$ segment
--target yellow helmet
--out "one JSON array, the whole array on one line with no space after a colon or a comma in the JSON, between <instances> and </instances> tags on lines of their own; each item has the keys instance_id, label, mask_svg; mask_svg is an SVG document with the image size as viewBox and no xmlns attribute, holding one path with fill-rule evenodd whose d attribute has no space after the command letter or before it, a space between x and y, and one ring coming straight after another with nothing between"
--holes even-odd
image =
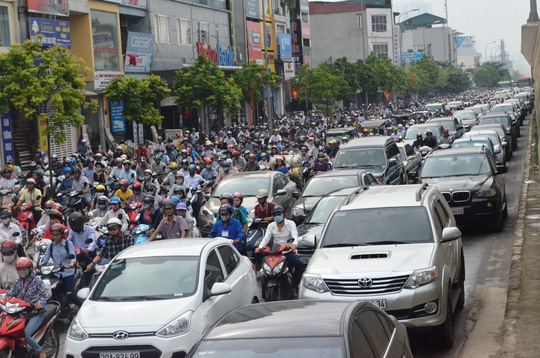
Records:
<instances>
[{"instance_id":1,"label":"yellow helmet","mask_svg":"<svg viewBox=\"0 0 540 358\"><path fill-rule=\"evenodd\" d=\"M175 162L174 162L170 164L169 167L171 169L176 169L178 168L178 164Z\"/></svg>"},{"instance_id":2,"label":"yellow helmet","mask_svg":"<svg viewBox=\"0 0 540 358\"><path fill-rule=\"evenodd\" d=\"M105 187L104 186L100 184L101 185L97 185L95 189L97 191L106 191Z\"/></svg>"}]
</instances>

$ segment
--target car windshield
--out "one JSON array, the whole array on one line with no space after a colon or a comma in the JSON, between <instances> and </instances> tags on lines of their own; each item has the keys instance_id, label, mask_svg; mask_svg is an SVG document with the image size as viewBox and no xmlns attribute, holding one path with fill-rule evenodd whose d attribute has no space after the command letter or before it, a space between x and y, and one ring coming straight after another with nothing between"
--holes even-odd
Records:
<instances>
[{"instance_id":1,"label":"car windshield","mask_svg":"<svg viewBox=\"0 0 540 358\"><path fill-rule=\"evenodd\" d=\"M169 256L162 256L158 257L149 257L114 260L103 274L90 300L105 301L140 301L162 299L172 299L185 297L193 295L197 289L199 261L197 257Z\"/></svg>"},{"instance_id":2,"label":"car windshield","mask_svg":"<svg viewBox=\"0 0 540 358\"><path fill-rule=\"evenodd\" d=\"M218 340L214 340L202 341L192 356L195 358L208 358L212 357L217 358L282 358L286 357L303 358L314 358L345 357L343 349L343 338L339 337L311 337L307 338L299 337L295 337L292 344L291 338L272 338L250 339Z\"/></svg>"},{"instance_id":3,"label":"car windshield","mask_svg":"<svg viewBox=\"0 0 540 358\"><path fill-rule=\"evenodd\" d=\"M375 208L340 211L334 213L328 224L320 247L379 245L394 243L404 243L408 244L433 242L430 220L425 207L392 207L388 208Z\"/></svg>"},{"instance_id":4,"label":"car windshield","mask_svg":"<svg viewBox=\"0 0 540 358\"><path fill-rule=\"evenodd\" d=\"M425 108L429 111L440 111L442 107L442 105L440 104L436 104L432 105L426 105Z\"/></svg>"},{"instance_id":5,"label":"car windshield","mask_svg":"<svg viewBox=\"0 0 540 358\"><path fill-rule=\"evenodd\" d=\"M421 178L438 178L443 177L466 176L487 175L491 174L491 169L488 158L485 154L466 154L462 155L454 155L431 157L426 159L421 172Z\"/></svg>"},{"instance_id":6,"label":"car windshield","mask_svg":"<svg viewBox=\"0 0 540 358\"><path fill-rule=\"evenodd\" d=\"M458 118L460 120L467 120L476 119L476 113L474 112L468 111L464 111L466 112L456 112L454 115L454 117ZM481 113L483 111L479 108L477 108L475 109L479 111L477 113ZM443 125L445 128L447 127Z\"/></svg>"},{"instance_id":7,"label":"car windshield","mask_svg":"<svg viewBox=\"0 0 540 358\"><path fill-rule=\"evenodd\" d=\"M333 211L339 204L343 201L344 197L338 196L332 196L328 197L325 197L320 200L315 207L310 213L306 219L305 224L325 224Z\"/></svg>"},{"instance_id":8,"label":"car windshield","mask_svg":"<svg viewBox=\"0 0 540 358\"><path fill-rule=\"evenodd\" d=\"M358 186L359 184L357 175L349 175L349 176L317 177L310 180L303 192L302 197L318 196L322 196L327 194L333 191L345 188Z\"/></svg>"},{"instance_id":9,"label":"car windshield","mask_svg":"<svg viewBox=\"0 0 540 358\"><path fill-rule=\"evenodd\" d=\"M381 167L385 166L386 162L384 153L384 149L380 148L364 148L366 149L357 148L357 149L345 151L340 151L337 156L334 167L337 168L347 168L370 167Z\"/></svg>"},{"instance_id":10,"label":"car windshield","mask_svg":"<svg viewBox=\"0 0 540 358\"><path fill-rule=\"evenodd\" d=\"M246 177L238 178L230 177L232 179L221 182L216 189L213 196L215 198L219 198L222 193L233 193L237 192L241 193L245 197L255 196L257 192L261 189L265 189L270 191L270 177L265 177L258 176L256 177Z\"/></svg>"},{"instance_id":11,"label":"car windshield","mask_svg":"<svg viewBox=\"0 0 540 358\"><path fill-rule=\"evenodd\" d=\"M506 133L504 128L500 126L488 126L483 128L488 129L494 130L497 133L501 139L501 136L503 139L506 135ZM474 127L475 130L477 128L480 129L479 127Z\"/></svg>"},{"instance_id":12,"label":"car windshield","mask_svg":"<svg viewBox=\"0 0 540 358\"><path fill-rule=\"evenodd\" d=\"M437 120L433 122L435 122L441 125L445 129L451 130L455 130L455 124L453 120Z\"/></svg>"},{"instance_id":13,"label":"car windshield","mask_svg":"<svg viewBox=\"0 0 540 358\"><path fill-rule=\"evenodd\" d=\"M472 107L469 109L477 114L481 114L483 113L483 109L480 107ZM460 119L464 119L465 118L458 117ZM457 117L456 115L455 116Z\"/></svg>"},{"instance_id":14,"label":"car windshield","mask_svg":"<svg viewBox=\"0 0 540 358\"><path fill-rule=\"evenodd\" d=\"M506 127L508 127L510 126L509 119L505 116L503 117L494 117L482 118L479 123L480 124L502 124Z\"/></svg>"},{"instance_id":15,"label":"car windshield","mask_svg":"<svg viewBox=\"0 0 540 358\"><path fill-rule=\"evenodd\" d=\"M451 148L463 148L480 147L484 146L488 147L491 152L491 148L487 140L462 140L464 141L458 140L460 141L456 141L452 144Z\"/></svg>"},{"instance_id":16,"label":"car windshield","mask_svg":"<svg viewBox=\"0 0 540 358\"><path fill-rule=\"evenodd\" d=\"M418 127L412 126L407 131L405 137L406 140L415 140L418 133L422 133L424 137L427 130L431 130L434 136L438 137L440 135L439 131L439 127L435 126L431 127L427 126Z\"/></svg>"}]
</instances>

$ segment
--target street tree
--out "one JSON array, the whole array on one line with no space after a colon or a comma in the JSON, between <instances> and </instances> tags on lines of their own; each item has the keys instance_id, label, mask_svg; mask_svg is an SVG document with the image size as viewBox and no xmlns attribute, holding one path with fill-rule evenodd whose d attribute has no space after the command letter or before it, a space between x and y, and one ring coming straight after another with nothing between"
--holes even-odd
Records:
<instances>
[{"instance_id":1,"label":"street tree","mask_svg":"<svg viewBox=\"0 0 540 358\"><path fill-rule=\"evenodd\" d=\"M277 91L279 88L278 82L282 79L274 72L269 72L263 67L254 62L250 64L244 64L241 70L237 71L233 74L233 78L236 84L242 92L242 100L253 108L253 104L261 102L263 99L262 91L264 86L271 86L273 91Z\"/></svg>"},{"instance_id":2,"label":"street tree","mask_svg":"<svg viewBox=\"0 0 540 358\"><path fill-rule=\"evenodd\" d=\"M326 101L328 109L329 102L338 99L340 94L340 85L342 81L339 76L333 74L328 64L324 62L317 67L312 69L305 65L301 67L298 74L291 79L291 85L297 89L298 99L313 103L319 101Z\"/></svg>"},{"instance_id":3,"label":"street tree","mask_svg":"<svg viewBox=\"0 0 540 358\"><path fill-rule=\"evenodd\" d=\"M494 67L490 66L480 66L474 70L473 75L473 80L477 86L482 87L492 88L496 87L500 79L499 73Z\"/></svg>"},{"instance_id":4,"label":"street tree","mask_svg":"<svg viewBox=\"0 0 540 358\"><path fill-rule=\"evenodd\" d=\"M334 75L338 76L340 82L339 86L339 90L338 99L342 100L346 100L351 97L355 95L357 91L360 87L359 80L359 71L358 66L348 61L346 57L342 57L332 62L329 66L331 70Z\"/></svg>"},{"instance_id":5,"label":"street tree","mask_svg":"<svg viewBox=\"0 0 540 358\"><path fill-rule=\"evenodd\" d=\"M410 67L410 71L413 73L417 80L418 86L418 93L426 95L436 90L440 91L447 85L448 75L446 71L437 63L429 59L425 56L424 56L416 62Z\"/></svg>"},{"instance_id":6,"label":"street tree","mask_svg":"<svg viewBox=\"0 0 540 358\"><path fill-rule=\"evenodd\" d=\"M241 107L242 92L235 82L233 78L226 78L224 72L218 68L217 64L206 58L201 53L198 57L194 65L189 68L187 72L180 70L176 71L176 76L173 87L176 103L186 110L197 108L202 108L203 117L209 118L210 114L214 113L222 119L226 110L228 118L235 118Z\"/></svg>"}]
</instances>

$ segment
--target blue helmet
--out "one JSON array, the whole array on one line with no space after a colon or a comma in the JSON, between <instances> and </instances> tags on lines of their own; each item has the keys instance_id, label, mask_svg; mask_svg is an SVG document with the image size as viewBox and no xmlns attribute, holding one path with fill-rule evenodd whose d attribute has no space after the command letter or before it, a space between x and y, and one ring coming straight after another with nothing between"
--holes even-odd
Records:
<instances>
[{"instance_id":1,"label":"blue helmet","mask_svg":"<svg viewBox=\"0 0 540 358\"><path fill-rule=\"evenodd\" d=\"M115 196L113 196L110 200L109 205L114 204L121 204L121 201L119 197Z\"/></svg>"},{"instance_id":2,"label":"blue helmet","mask_svg":"<svg viewBox=\"0 0 540 358\"><path fill-rule=\"evenodd\" d=\"M170 199L175 205L175 206L180 203L180 199L178 197L174 196L173 195Z\"/></svg>"},{"instance_id":3,"label":"blue helmet","mask_svg":"<svg viewBox=\"0 0 540 358\"><path fill-rule=\"evenodd\" d=\"M64 167L62 170L62 174L67 175L72 173L72 169L69 167Z\"/></svg>"}]
</instances>

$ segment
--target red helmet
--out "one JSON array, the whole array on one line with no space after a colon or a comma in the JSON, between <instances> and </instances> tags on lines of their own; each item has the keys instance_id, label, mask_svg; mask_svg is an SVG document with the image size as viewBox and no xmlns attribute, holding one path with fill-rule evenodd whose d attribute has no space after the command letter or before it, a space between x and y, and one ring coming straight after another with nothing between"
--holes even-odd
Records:
<instances>
[{"instance_id":1,"label":"red helmet","mask_svg":"<svg viewBox=\"0 0 540 358\"><path fill-rule=\"evenodd\" d=\"M61 212L57 210L53 209L52 209L49 214L49 215L51 218L55 216L59 218L60 221L63 221L63 216Z\"/></svg>"},{"instance_id":2,"label":"red helmet","mask_svg":"<svg viewBox=\"0 0 540 358\"><path fill-rule=\"evenodd\" d=\"M233 198L238 198L243 201L243 195L237 192L236 191L233 195Z\"/></svg>"},{"instance_id":3,"label":"red helmet","mask_svg":"<svg viewBox=\"0 0 540 358\"><path fill-rule=\"evenodd\" d=\"M443 134L448 134L449 132L449 130L448 129L444 129L443 132Z\"/></svg>"},{"instance_id":4,"label":"red helmet","mask_svg":"<svg viewBox=\"0 0 540 358\"><path fill-rule=\"evenodd\" d=\"M57 203L56 202L53 206L53 209L58 211L61 212L63 211L63 206L61 204Z\"/></svg>"},{"instance_id":5,"label":"red helmet","mask_svg":"<svg viewBox=\"0 0 540 358\"><path fill-rule=\"evenodd\" d=\"M16 242L12 240L6 240L4 241L3 241L0 247L2 253L8 252L16 250L17 246Z\"/></svg>"},{"instance_id":6,"label":"red helmet","mask_svg":"<svg viewBox=\"0 0 540 358\"><path fill-rule=\"evenodd\" d=\"M251 159L256 159L256 155L252 153L250 154L249 154L248 158Z\"/></svg>"},{"instance_id":7,"label":"red helmet","mask_svg":"<svg viewBox=\"0 0 540 358\"><path fill-rule=\"evenodd\" d=\"M234 156L239 155L239 152L235 150L232 152L233 157Z\"/></svg>"},{"instance_id":8,"label":"red helmet","mask_svg":"<svg viewBox=\"0 0 540 358\"><path fill-rule=\"evenodd\" d=\"M125 185L126 186L130 185L129 184L128 180L124 179L122 179L119 181L119 185L121 186Z\"/></svg>"},{"instance_id":9,"label":"red helmet","mask_svg":"<svg viewBox=\"0 0 540 358\"><path fill-rule=\"evenodd\" d=\"M45 206L51 205L52 206L56 205L54 204L56 203L52 200L49 200L45 202Z\"/></svg>"},{"instance_id":10,"label":"red helmet","mask_svg":"<svg viewBox=\"0 0 540 358\"><path fill-rule=\"evenodd\" d=\"M16 268L31 268L33 267L33 263L32 262L29 258L25 257L20 257L16 262Z\"/></svg>"},{"instance_id":11,"label":"red helmet","mask_svg":"<svg viewBox=\"0 0 540 358\"><path fill-rule=\"evenodd\" d=\"M211 165L212 163L213 162L209 159L206 159L204 162L205 165Z\"/></svg>"},{"instance_id":12,"label":"red helmet","mask_svg":"<svg viewBox=\"0 0 540 358\"><path fill-rule=\"evenodd\" d=\"M61 232L61 234L64 230L64 228L62 224L56 223L57 224L53 224L50 228L50 232Z\"/></svg>"},{"instance_id":13,"label":"red helmet","mask_svg":"<svg viewBox=\"0 0 540 358\"><path fill-rule=\"evenodd\" d=\"M141 185L139 182L135 182L132 187L133 191L141 191L142 186Z\"/></svg>"}]
</instances>

